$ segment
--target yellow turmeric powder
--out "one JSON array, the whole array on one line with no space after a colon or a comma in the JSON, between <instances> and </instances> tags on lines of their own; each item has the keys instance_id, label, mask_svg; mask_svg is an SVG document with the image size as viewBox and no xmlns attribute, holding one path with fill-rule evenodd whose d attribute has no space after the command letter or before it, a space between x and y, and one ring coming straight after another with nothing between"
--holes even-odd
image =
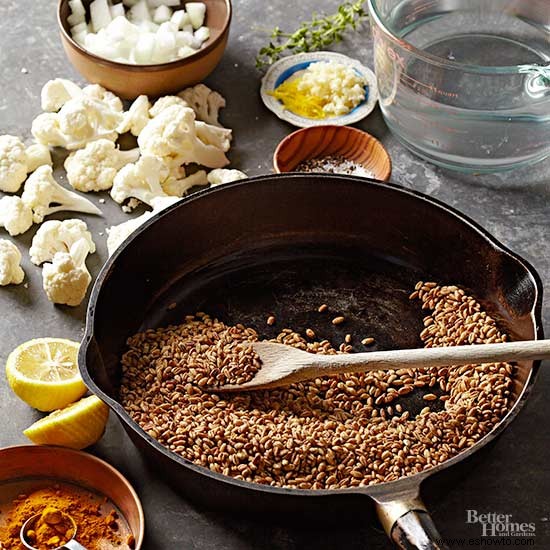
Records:
<instances>
[{"instance_id":1,"label":"yellow turmeric powder","mask_svg":"<svg viewBox=\"0 0 550 550\"><path fill-rule=\"evenodd\" d=\"M13 501L12 506L8 511L6 526L0 534L0 547L9 550L26 550L20 540L20 531L24 522L33 516L41 514L33 525L32 542L38 550L50 550L61 545L73 536L71 524L65 514L73 519L77 527L76 540L90 550L98 550L101 542L108 542L120 548L128 548L123 542L117 519L117 512L113 509L106 517L102 514L101 505L93 494L64 485L55 485L37 490L28 495L21 495Z\"/></svg>"}]
</instances>

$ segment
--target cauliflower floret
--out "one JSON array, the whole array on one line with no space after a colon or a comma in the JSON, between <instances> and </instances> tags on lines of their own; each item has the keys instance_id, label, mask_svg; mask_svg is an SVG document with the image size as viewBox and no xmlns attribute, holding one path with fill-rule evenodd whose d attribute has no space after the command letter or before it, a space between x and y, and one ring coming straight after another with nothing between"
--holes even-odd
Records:
<instances>
[{"instance_id":1,"label":"cauliflower floret","mask_svg":"<svg viewBox=\"0 0 550 550\"><path fill-rule=\"evenodd\" d=\"M210 125L198 120L195 124L197 135L202 142L206 144L215 146L225 152L229 151L232 137L232 130L221 127Z\"/></svg>"},{"instance_id":2,"label":"cauliflower floret","mask_svg":"<svg viewBox=\"0 0 550 550\"><path fill-rule=\"evenodd\" d=\"M102 138L116 141L118 134L116 130L122 120L122 113L115 109L107 102L83 94L66 102L58 113L43 113L34 120L32 126L32 132L37 141L47 146L61 146L71 150L82 148L88 143Z\"/></svg>"},{"instance_id":3,"label":"cauliflower floret","mask_svg":"<svg viewBox=\"0 0 550 550\"><path fill-rule=\"evenodd\" d=\"M32 209L25 204L19 196L5 196L0 201L0 226L3 226L12 237L26 232L33 224L33 214Z\"/></svg>"},{"instance_id":4,"label":"cauliflower floret","mask_svg":"<svg viewBox=\"0 0 550 550\"><path fill-rule=\"evenodd\" d=\"M94 98L82 96L71 100L64 105L58 114L60 131L68 137L66 148L71 150L80 148L92 141L103 138L116 141L118 134L116 130L122 120L122 113L110 107L109 103Z\"/></svg>"},{"instance_id":5,"label":"cauliflower floret","mask_svg":"<svg viewBox=\"0 0 550 550\"><path fill-rule=\"evenodd\" d=\"M111 192L111 196L116 202L120 204L131 197L136 198L151 206L152 199L159 196L166 197L167 195L163 190L160 182L167 178L168 171L162 160L156 157L144 155L135 163L124 166L117 174L114 179L114 183Z\"/></svg>"},{"instance_id":6,"label":"cauliflower floret","mask_svg":"<svg viewBox=\"0 0 550 550\"><path fill-rule=\"evenodd\" d=\"M155 117L162 111L174 105L180 105L184 107L190 107L185 100L178 96L165 96L160 98L159 98L149 110L149 114L151 118Z\"/></svg>"},{"instance_id":7,"label":"cauliflower floret","mask_svg":"<svg viewBox=\"0 0 550 550\"><path fill-rule=\"evenodd\" d=\"M27 172L27 159L24 145L19 138L9 135L2 135L0 138L0 191L13 193L18 191L26 178Z\"/></svg>"},{"instance_id":8,"label":"cauliflower floret","mask_svg":"<svg viewBox=\"0 0 550 550\"><path fill-rule=\"evenodd\" d=\"M47 221L42 224L33 238L29 252L32 263L39 265L45 262L51 261L56 253L61 252L69 253L73 244L83 238L87 243L89 248L89 253L93 253L97 250L91 234L88 230L86 223L82 220L78 219L69 219L63 221L53 220Z\"/></svg>"},{"instance_id":9,"label":"cauliflower floret","mask_svg":"<svg viewBox=\"0 0 550 550\"><path fill-rule=\"evenodd\" d=\"M41 143L34 143L26 148L27 164L27 172L29 173L35 171L39 166L46 165L51 165L53 164L49 148Z\"/></svg>"},{"instance_id":10,"label":"cauliflower floret","mask_svg":"<svg viewBox=\"0 0 550 550\"><path fill-rule=\"evenodd\" d=\"M107 245L109 256L111 256L124 240L128 237L144 223L154 215L154 211L149 211L142 214L142 215L117 225L111 227L107 229L108 236L107 241Z\"/></svg>"},{"instance_id":11,"label":"cauliflower floret","mask_svg":"<svg viewBox=\"0 0 550 550\"><path fill-rule=\"evenodd\" d=\"M219 185L228 183L249 178L245 173L235 169L215 169L210 172L207 177L208 182L210 183L212 187Z\"/></svg>"},{"instance_id":12,"label":"cauliflower floret","mask_svg":"<svg viewBox=\"0 0 550 550\"><path fill-rule=\"evenodd\" d=\"M77 306L82 302L85 296L89 285L91 281L91 276L85 264L86 258L90 250L89 245L86 239L80 239L71 246L70 252L57 252L54 256L51 263L44 264L42 275L43 275L43 287L49 300L54 303L59 304L65 304L71 306Z\"/></svg>"},{"instance_id":13,"label":"cauliflower floret","mask_svg":"<svg viewBox=\"0 0 550 550\"><path fill-rule=\"evenodd\" d=\"M67 101L82 94L82 91L80 87L67 79L57 78L47 82L43 87L41 91L41 106L44 112L58 112Z\"/></svg>"},{"instance_id":14,"label":"cauliflower floret","mask_svg":"<svg viewBox=\"0 0 550 550\"><path fill-rule=\"evenodd\" d=\"M98 84L92 84L83 88L82 93L87 96L101 101L108 104L111 109L118 112L123 112L123 106L122 102L119 97L114 94Z\"/></svg>"},{"instance_id":15,"label":"cauliflower floret","mask_svg":"<svg viewBox=\"0 0 550 550\"><path fill-rule=\"evenodd\" d=\"M114 252L123 242L128 237L144 223L160 211L180 200L180 198L174 197L154 197L152 201L153 210L146 212L140 216L117 225L111 227L107 229L108 236L107 241L107 246L110 257Z\"/></svg>"},{"instance_id":16,"label":"cauliflower floret","mask_svg":"<svg viewBox=\"0 0 550 550\"><path fill-rule=\"evenodd\" d=\"M5 286L11 284L19 284L23 281L25 274L23 270L20 266L22 256L16 245L7 239L0 239L0 286Z\"/></svg>"},{"instance_id":17,"label":"cauliflower floret","mask_svg":"<svg viewBox=\"0 0 550 550\"><path fill-rule=\"evenodd\" d=\"M220 109L226 107L226 101L219 93L212 90L203 84L197 84L196 86L188 88L178 94L195 112L198 119L210 124L217 126L221 126L218 119Z\"/></svg>"},{"instance_id":18,"label":"cauliflower floret","mask_svg":"<svg viewBox=\"0 0 550 550\"><path fill-rule=\"evenodd\" d=\"M31 128L31 132L39 144L50 147L65 147L67 143L68 139L61 131L59 124L59 119L57 113L42 113L33 120Z\"/></svg>"},{"instance_id":19,"label":"cauliflower floret","mask_svg":"<svg viewBox=\"0 0 550 550\"><path fill-rule=\"evenodd\" d=\"M53 177L52 167L48 166L41 166L28 178L21 199L33 211L33 219L35 223L41 223L46 215L61 211L74 211L92 214L101 215L101 211L93 203L77 194L66 189L57 183Z\"/></svg>"},{"instance_id":20,"label":"cauliflower floret","mask_svg":"<svg viewBox=\"0 0 550 550\"><path fill-rule=\"evenodd\" d=\"M195 114L193 110L179 105L173 105L162 111L146 125L138 137L138 144L143 154L157 156L163 159L167 165L178 165L190 163L197 163L210 168L219 168L229 164L224 149L204 142L198 137L195 122Z\"/></svg>"},{"instance_id":21,"label":"cauliflower floret","mask_svg":"<svg viewBox=\"0 0 550 550\"><path fill-rule=\"evenodd\" d=\"M77 190L84 192L106 190L112 187L114 178L117 172L126 164L136 162L139 157L139 148L121 152L112 141L101 139L88 143L85 147L70 154L65 161L64 166L67 172L67 177L70 185Z\"/></svg>"},{"instance_id":22,"label":"cauliflower floret","mask_svg":"<svg viewBox=\"0 0 550 550\"><path fill-rule=\"evenodd\" d=\"M150 120L149 112L151 105L146 95L140 95L132 104L129 109L129 110L124 113L122 122L117 129L118 133L122 134L130 131L133 135L137 137Z\"/></svg>"},{"instance_id":23,"label":"cauliflower floret","mask_svg":"<svg viewBox=\"0 0 550 550\"><path fill-rule=\"evenodd\" d=\"M182 197L194 186L202 186L208 184L207 175L204 170L199 170L193 174L180 179L173 177L169 177L161 184L165 193L171 196Z\"/></svg>"}]
</instances>

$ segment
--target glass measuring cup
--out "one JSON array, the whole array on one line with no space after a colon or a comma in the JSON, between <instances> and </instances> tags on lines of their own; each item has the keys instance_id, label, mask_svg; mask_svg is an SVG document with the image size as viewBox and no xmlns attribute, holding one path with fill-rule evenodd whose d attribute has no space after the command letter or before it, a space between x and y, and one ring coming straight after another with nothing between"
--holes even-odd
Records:
<instances>
[{"instance_id":1,"label":"glass measuring cup","mask_svg":"<svg viewBox=\"0 0 550 550\"><path fill-rule=\"evenodd\" d=\"M386 123L403 144L415 153L441 166L464 171L487 172L514 168L541 160L550 155L550 2L543 0L368 0L374 43L375 64L381 107Z\"/></svg>"}]
</instances>

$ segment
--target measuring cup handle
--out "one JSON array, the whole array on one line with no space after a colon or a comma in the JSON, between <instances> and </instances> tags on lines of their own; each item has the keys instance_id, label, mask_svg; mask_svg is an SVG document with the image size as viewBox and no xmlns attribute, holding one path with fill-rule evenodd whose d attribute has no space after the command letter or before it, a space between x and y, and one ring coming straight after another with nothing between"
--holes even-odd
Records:
<instances>
[{"instance_id":1,"label":"measuring cup handle","mask_svg":"<svg viewBox=\"0 0 550 550\"><path fill-rule=\"evenodd\" d=\"M378 515L384 528L396 546L401 550L448 550L448 546L444 542L422 501L417 495L411 498L404 498L386 502L377 502L376 506Z\"/></svg>"},{"instance_id":2,"label":"measuring cup handle","mask_svg":"<svg viewBox=\"0 0 550 550\"><path fill-rule=\"evenodd\" d=\"M87 550L87 548L82 545L75 540L73 539L60 548L62 548L70 550Z\"/></svg>"}]
</instances>

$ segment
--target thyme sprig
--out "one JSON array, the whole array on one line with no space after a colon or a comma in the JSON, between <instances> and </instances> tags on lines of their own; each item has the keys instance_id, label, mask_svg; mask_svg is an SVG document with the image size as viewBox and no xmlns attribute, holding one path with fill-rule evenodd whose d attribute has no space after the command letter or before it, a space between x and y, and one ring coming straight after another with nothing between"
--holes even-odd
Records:
<instances>
[{"instance_id":1,"label":"thyme sprig","mask_svg":"<svg viewBox=\"0 0 550 550\"><path fill-rule=\"evenodd\" d=\"M256 68L262 69L278 60L287 50L290 54L320 50L330 45L341 41L345 32L351 29L355 30L358 26L368 15L363 6L364 0L357 0L353 3L348 1L339 6L338 11L330 16L313 14L311 21L303 22L297 30L291 33L284 32L279 27L275 27L271 33L269 44L261 48L256 58Z\"/></svg>"}]
</instances>

